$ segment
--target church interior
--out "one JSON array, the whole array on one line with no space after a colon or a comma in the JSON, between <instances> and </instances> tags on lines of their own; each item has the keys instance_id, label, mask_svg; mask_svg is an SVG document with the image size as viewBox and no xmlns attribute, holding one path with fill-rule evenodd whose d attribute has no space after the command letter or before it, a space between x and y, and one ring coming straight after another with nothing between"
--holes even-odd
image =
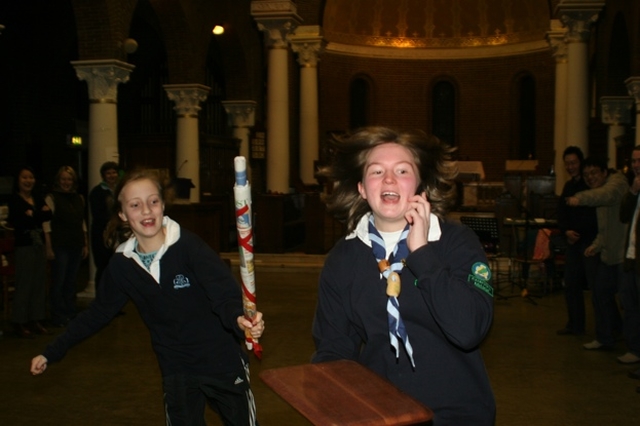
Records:
<instances>
[{"instance_id":1,"label":"church interior","mask_svg":"<svg viewBox=\"0 0 640 426\"><path fill-rule=\"evenodd\" d=\"M175 194L166 214L197 233L238 272L238 245L234 209L234 157L245 156L251 187L258 290L268 326L264 336L265 360L252 360L252 379L261 425L304 425L310 423L259 380L260 371L309 362L313 349L311 330L318 276L325 255L345 233L345 227L324 211L323 196L333 185L318 176L318 170L332 159L328 140L368 125L421 130L456 148L458 199L449 219L477 226L478 218L491 219L496 229L473 229L499 253L494 264L505 293L514 294L512 259L520 235L506 220L535 220L554 226L559 195L568 178L561 155L567 146L578 146L587 155L608 159L608 166L629 173L631 151L640 141L636 120L640 98L640 2L631 0L61 0L0 1L0 238L10 238L6 207L18 166L31 165L41 192L50 190L56 171L65 164L76 169L79 179L78 192L84 195L100 182L99 165L115 160L123 171L139 167L157 169L173 182ZM638 419L637 382L626 377L630 367L617 364L612 353L583 351L581 338L555 336L565 316L561 272L537 276L535 270L529 285L543 297L496 300L494 326L482 349L497 401L497 425L626 425ZM2 304L3 333L0 337L0 423L13 425L162 424L160 376L144 327L132 305L101 333L75 349L75 353L40 379L28 376L28 362L50 337L22 340L10 334L8 295ZM79 304L84 306L91 300L93 265L85 259L78 278ZM8 294L10 285L3 276L3 293ZM220 424L209 412L208 424Z\"/></svg>"}]
</instances>

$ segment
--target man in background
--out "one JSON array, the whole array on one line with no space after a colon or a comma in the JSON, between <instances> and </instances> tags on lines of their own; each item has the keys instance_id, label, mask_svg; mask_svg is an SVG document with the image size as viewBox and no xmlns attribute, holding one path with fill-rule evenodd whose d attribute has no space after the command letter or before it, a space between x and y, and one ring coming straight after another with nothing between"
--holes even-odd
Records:
<instances>
[{"instance_id":1,"label":"man in background","mask_svg":"<svg viewBox=\"0 0 640 426\"><path fill-rule=\"evenodd\" d=\"M624 248L625 257L621 273L619 296L623 311L623 334L629 351L618 358L619 362L625 364L634 364L640 362L640 227L639 223L640 217L640 145L633 148L631 164L635 176L628 191L624 196L621 203L620 218L622 222L630 224ZM640 369L629 373L630 377L640 379Z\"/></svg>"},{"instance_id":2,"label":"man in background","mask_svg":"<svg viewBox=\"0 0 640 426\"><path fill-rule=\"evenodd\" d=\"M91 245L92 255L96 271L94 279L96 289L98 288L102 274L107 266L113 251L105 245L103 235L112 213L113 201L113 194L116 186L119 180L118 164L114 162L106 162L101 166L100 171L102 182L94 187L89 194L89 202L91 214Z\"/></svg>"},{"instance_id":3,"label":"man in background","mask_svg":"<svg viewBox=\"0 0 640 426\"><path fill-rule=\"evenodd\" d=\"M607 160L603 158L589 157L583 161L583 178L591 190L582 191L567 199L567 204L571 206L591 206L596 208L598 227L598 233L596 237L585 251L585 255L595 266L595 278L591 283L591 296L595 321L595 339L583 345L584 349L591 350L612 350L614 346L616 337L622 329L622 322L616 298L619 286L619 271L624 258L624 246L620 242L624 240L628 226L620 221L620 210L621 200L628 191L629 187L626 176L614 169L608 169Z\"/></svg>"},{"instance_id":4,"label":"man in background","mask_svg":"<svg viewBox=\"0 0 640 426\"><path fill-rule=\"evenodd\" d=\"M590 262L585 256L585 251L597 236L597 221L595 207L583 206L574 207L567 205L566 200L577 193L589 189L582 176L582 164L584 160L584 156L580 148L575 146L568 146L563 153L564 166L570 178L565 184L558 205L558 226L567 243L566 256L564 274L565 297L568 319L565 327L557 331L557 335L582 335L585 331L585 316L584 289L589 287L590 280L595 276L594 262Z\"/></svg>"}]
</instances>

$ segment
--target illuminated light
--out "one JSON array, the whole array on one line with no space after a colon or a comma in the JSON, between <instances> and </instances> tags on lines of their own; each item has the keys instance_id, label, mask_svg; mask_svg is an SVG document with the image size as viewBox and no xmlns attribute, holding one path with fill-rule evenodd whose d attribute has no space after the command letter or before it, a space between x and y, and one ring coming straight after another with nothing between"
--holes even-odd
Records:
<instances>
[{"instance_id":1,"label":"illuminated light","mask_svg":"<svg viewBox=\"0 0 640 426\"><path fill-rule=\"evenodd\" d=\"M70 141L72 146L82 146L82 137L80 136L71 136L71 140Z\"/></svg>"},{"instance_id":2,"label":"illuminated light","mask_svg":"<svg viewBox=\"0 0 640 426\"><path fill-rule=\"evenodd\" d=\"M215 25L212 31L213 34L216 35L220 35L224 33L224 27L221 25Z\"/></svg>"}]
</instances>

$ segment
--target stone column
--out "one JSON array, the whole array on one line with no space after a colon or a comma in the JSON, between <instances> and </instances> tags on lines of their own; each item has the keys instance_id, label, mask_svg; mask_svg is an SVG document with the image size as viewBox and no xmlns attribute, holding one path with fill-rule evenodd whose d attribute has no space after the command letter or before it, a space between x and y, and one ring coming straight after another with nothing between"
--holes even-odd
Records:
<instances>
[{"instance_id":1,"label":"stone column","mask_svg":"<svg viewBox=\"0 0 640 426\"><path fill-rule=\"evenodd\" d=\"M103 163L109 161L119 163L117 114L117 90L118 84L128 82L131 71L135 68L133 65L116 60L106 59L108 60L84 60L71 62L79 79L87 82L89 99L88 170L88 177L87 182L89 190L101 183L100 168ZM89 280L87 287L79 296L84 297L95 297L95 266L92 258L90 259Z\"/></svg>"},{"instance_id":2,"label":"stone column","mask_svg":"<svg viewBox=\"0 0 640 426\"><path fill-rule=\"evenodd\" d=\"M605 4L604 0L563 0L557 5L556 12L562 22L567 28L565 40L567 44L568 73L567 84L567 118L566 122L567 136L566 141L568 145L575 145L581 148L586 156L588 152L588 143L589 139L588 128L589 119L588 54L587 42L590 35L590 26L598 19L598 14Z\"/></svg>"},{"instance_id":3,"label":"stone column","mask_svg":"<svg viewBox=\"0 0 640 426\"><path fill-rule=\"evenodd\" d=\"M326 44L322 35L322 28L318 26L300 26L289 38L293 51L298 53L298 62L301 68L300 97L300 175L302 182L306 185L316 184L314 165L319 156L318 77L317 64L320 56Z\"/></svg>"},{"instance_id":4,"label":"stone column","mask_svg":"<svg viewBox=\"0 0 640 426\"><path fill-rule=\"evenodd\" d=\"M630 96L634 99L636 108L636 119L635 121L636 125L635 142L635 146L640 145L640 130L639 126L640 122L640 76L635 76L627 79L625 82Z\"/></svg>"},{"instance_id":5,"label":"stone column","mask_svg":"<svg viewBox=\"0 0 640 426\"><path fill-rule=\"evenodd\" d=\"M224 107L228 117L228 123L233 129L233 133L234 137L240 140L240 156L246 157L247 177L250 182L252 181L250 163L250 153L249 138L250 130L255 124L255 117L256 101L245 100L247 101L221 101Z\"/></svg>"},{"instance_id":6,"label":"stone column","mask_svg":"<svg viewBox=\"0 0 640 426\"><path fill-rule=\"evenodd\" d=\"M264 32L269 51L268 58L267 97L266 155L267 159L267 189L273 192L289 193L290 164L289 115L288 66L288 49L286 37L301 22L301 18L297 15L295 2L288 0L281 1L271 0L254 1L251 4L251 14L257 23L260 30Z\"/></svg>"},{"instance_id":7,"label":"stone column","mask_svg":"<svg viewBox=\"0 0 640 426\"><path fill-rule=\"evenodd\" d=\"M566 31L559 20L551 20L551 30L547 32L547 38L552 50L552 54L556 61L555 74L554 129L554 168L556 176L556 184L555 191L557 195L561 194L565 181L569 178L564 167L563 155L564 149L568 146L566 125L567 115L567 52L565 40Z\"/></svg>"},{"instance_id":8,"label":"stone column","mask_svg":"<svg viewBox=\"0 0 640 426\"><path fill-rule=\"evenodd\" d=\"M624 96L604 96L600 98L602 123L609 125L608 132L608 147L607 151L609 161L608 166L612 168L617 168L617 155L616 138L625 134L625 124L630 123L630 111L634 102L633 98Z\"/></svg>"},{"instance_id":9,"label":"stone column","mask_svg":"<svg viewBox=\"0 0 640 426\"><path fill-rule=\"evenodd\" d=\"M198 118L198 112L201 108L199 104L207 98L210 88L199 84L168 84L163 86L170 100L175 102L174 109L177 113L176 144L176 177L190 179L195 187L190 192L189 203L199 203L201 190L200 181L200 168Z\"/></svg>"}]
</instances>

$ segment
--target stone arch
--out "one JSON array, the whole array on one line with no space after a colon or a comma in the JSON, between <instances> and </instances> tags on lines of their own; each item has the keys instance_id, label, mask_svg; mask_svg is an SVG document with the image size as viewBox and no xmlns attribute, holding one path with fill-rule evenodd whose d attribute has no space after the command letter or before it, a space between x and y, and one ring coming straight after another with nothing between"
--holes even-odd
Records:
<instances>
[{"instance_id":1,"label":"stone arch","mask_svg":"<svg viewBox=\"0 0 640 426\"><path fill-rule=\"evenodd\" d=\"M128 36L131 19L137 3L125 0L71 0L76 18L76 24L78 36L78 52L80 60L103 59L115 59L125 61L127 56L122 47L124 41Z\"/></svg>"}]
</instances>

